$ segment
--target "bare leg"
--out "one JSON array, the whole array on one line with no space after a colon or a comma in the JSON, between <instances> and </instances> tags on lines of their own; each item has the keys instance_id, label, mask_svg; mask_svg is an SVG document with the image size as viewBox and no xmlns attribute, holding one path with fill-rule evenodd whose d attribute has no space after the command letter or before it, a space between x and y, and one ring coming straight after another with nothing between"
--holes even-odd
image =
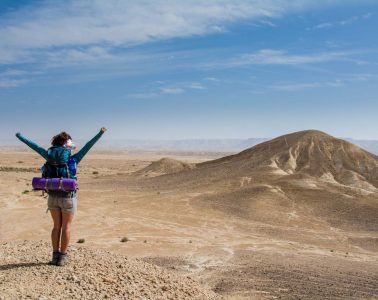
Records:
<instances>
[{"instance_id":1,"label":"bare leg","mask_svg":"<svg viewBox=\"0 0 378 300\"><path fill-rule=\"evenodd\" d=\"M51 234L51 239L52 243L53 251L59 251L61 231L62 221L62 214L60 210L50 210L51 215L54 223L53 228Z\"/></svg>"},{"instance_id":2,"label":"bare leg","mask_svg":"<svg viewBox=\"0 0 378 300\"><path fill-rule=\"evenodd\" d=\"M62 223L61 227L62 227L61 246L61 253L66 253L69 245L70 240L70 236L71 224L74 217L74 213L68 213L62 212Z\"/></svg>"}]
</instances>

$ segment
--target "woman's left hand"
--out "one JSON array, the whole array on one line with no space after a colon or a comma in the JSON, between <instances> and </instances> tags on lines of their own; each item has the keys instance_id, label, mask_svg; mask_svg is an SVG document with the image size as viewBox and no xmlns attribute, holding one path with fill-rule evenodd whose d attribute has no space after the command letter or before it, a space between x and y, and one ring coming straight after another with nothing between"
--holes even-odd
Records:
<instances>
[{"instance_id":1,"label":"woman's left hand","mask_svg":"<svg viewBox=\"0 0 378 300\"><path fill-rule=\"evenodd\" d=\"M105 132L107 131L107 128L103 127L102 127L100 131L104 133Z\"/></svg>"}]
</instances>

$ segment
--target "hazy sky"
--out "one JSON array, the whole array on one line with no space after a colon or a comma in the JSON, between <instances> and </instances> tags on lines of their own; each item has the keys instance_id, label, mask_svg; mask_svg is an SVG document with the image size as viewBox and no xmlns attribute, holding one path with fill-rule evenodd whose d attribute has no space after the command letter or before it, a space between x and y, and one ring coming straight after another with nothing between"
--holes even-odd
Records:
<instances>
[{"instance_id":1,"label":"hazy sky","mask_svg":"<svg viewBox=\"0 0 378 300\"><path fill-rule=\"evenodd\" d=\"M294 131L312 128L322 130L336 136L364 139L378 139L378 1L324 0L287 0L157 1L79 1L22 1L0 0L0 139L9 140L18 131L34 139L45 139L62 130L67 130L74 138L89 138L102 126L109 127L108 138L174 139L197 138L229 138L272 137Z\"/></svg>"}]
</instances>

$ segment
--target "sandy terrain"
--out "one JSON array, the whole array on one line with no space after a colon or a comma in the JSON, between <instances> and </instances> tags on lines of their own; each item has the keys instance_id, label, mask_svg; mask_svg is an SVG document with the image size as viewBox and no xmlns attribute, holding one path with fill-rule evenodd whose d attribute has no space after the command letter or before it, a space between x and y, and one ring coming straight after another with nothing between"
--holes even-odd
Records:
<instances>
[{"instance_id":1,"label":"sandy terrain","mask_svg":"<svg viewBox=\"0 0 378 300\"><path fill-rule=\"evenodd\" d=\"M40 298L68 299L129 298L180 299L190 298L195 299L215 299L220 298L214 292L205 289L189 277L178 276L151 264L141 261L99 250L71 247L71 255L75 258L75 262L62 268L46 264L49 258L47 254L51 245L45 242L34 242L26 241L17 243L3 243L1 257L0 298L5 299L13 298L17 299Z\"/></svg>"},{"instance_id":2,"label":"sandy terrain","mask_svg":"<svg viewBox=\"0 0 378 300\"><path fill-rule=\"evenodd\" d=\"M237 155L215 160L211 155L111 152L92 152L83 160L79 173L78 211L73 227L73 246L72 261L82 259L83 251L111 251L109 261L124 258L140 258L149 263L165 268L172 278L185 278L189 275L202 285L203 291L196 285L197 294L212 297L207 287L229 299L361 299L378 298L378 194L378 158L350 144L318 133L305 134L292 135L259 145ZM38 175L38 169L44 161L31 151L6 151L0 152L3 158L0 168L0 226L1 252L11 251L14 241L48 241L51 224L50 216L45 213L46 201L39 192L31 192L31 178ZM19 263L20 256L12 258L0 257L2 276L0 286L9 295L26 284L9 283L5 278L26 278L27 274L46 274L52 270L50 266L32 265L14 270L3 266ZM38 260L43 261L51 254L44 243L30 244L39 246ZM87 267L72 269L78 278L89 272ZM140 291L148 283L135 286L135 297L142 295ZM148 289L148 298L154 298L154 289ZM84 244L74 243L80 238L86 239ZM119 241L126 236L130 241L123 243ZM121 288L127 290L127 283L121 283ZM168 155L170 160L159 160ZM185 296L178 293L176 299ZM32 280L30 285L39 283Z\"/></svg>"}]
</instances>

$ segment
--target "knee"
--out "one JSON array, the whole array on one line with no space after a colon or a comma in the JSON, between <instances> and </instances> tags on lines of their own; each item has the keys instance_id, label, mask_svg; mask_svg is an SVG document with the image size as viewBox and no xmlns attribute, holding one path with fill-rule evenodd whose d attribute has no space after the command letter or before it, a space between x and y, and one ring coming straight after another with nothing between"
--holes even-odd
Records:
<instances>
[{"instance_id":1,"label":"knee","mask_svg":"<svg viewBox=\"0 0 378 300\"><path fill-rule=\"evenodd\" d=\"M62 226L62 232L66 233L70 233L71 229L71 227L66 225L67 226Z\"/></svg>"}]
</instances>

